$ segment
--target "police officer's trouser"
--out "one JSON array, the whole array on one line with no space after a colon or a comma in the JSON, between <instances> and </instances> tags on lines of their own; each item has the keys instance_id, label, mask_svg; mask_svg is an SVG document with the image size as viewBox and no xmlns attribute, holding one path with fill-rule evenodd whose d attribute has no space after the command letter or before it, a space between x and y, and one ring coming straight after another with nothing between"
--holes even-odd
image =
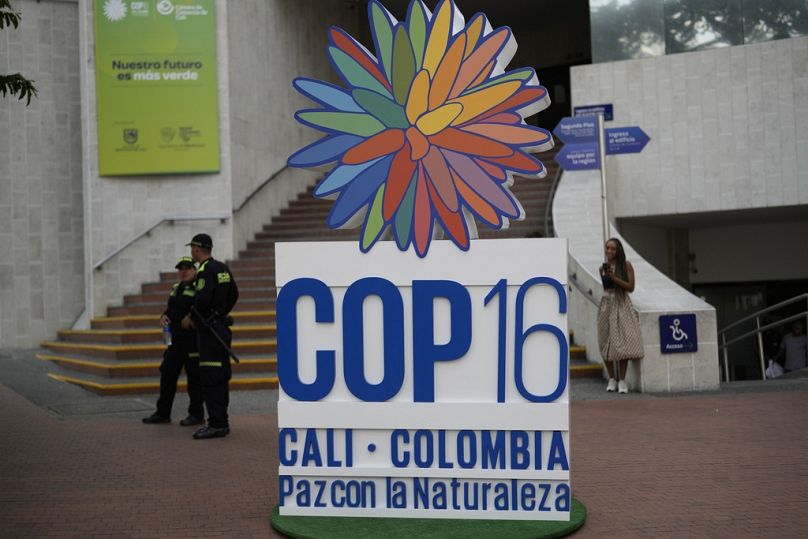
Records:
<instances>
[{"instance_id":1,"label":"police officer's trouser","mask_svg":"<svg viewBox=\"0 0 808 539\"><path fill-rule=\"evenodd\" d=\"M184 338L172 343L164 352L163 360L160 366L160 395L157 402L156 414L165 417L170 417L179 377L184 365L186 370L187 380L187 390L190 400L188 415L204 418L202 383L200 377L198 362L197 342L196 338Z\"/></svg>"},{"instance_id":2,"label":"police officer's trouser","mask_svg":"<svg viewBox=\"0 0 808 539\"><path fill-rule=\"evenodd\" d=\"M204 400L208 413L208 426L217 428L228 427L229 383L231 376L231 370L229 354L210 331L201 328L198 332L198 342L200 358L199 364ZM232 334L229 328L221 324L215 324L214 329L226 344L230 346L232 339Z\"/></svg>"}]
</instances>

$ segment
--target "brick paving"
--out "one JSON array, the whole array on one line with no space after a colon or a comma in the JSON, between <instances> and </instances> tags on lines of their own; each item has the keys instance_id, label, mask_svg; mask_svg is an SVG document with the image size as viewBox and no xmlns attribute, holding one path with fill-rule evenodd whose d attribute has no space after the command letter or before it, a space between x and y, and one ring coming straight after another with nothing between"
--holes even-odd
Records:
<instances>
[{"instance_id":1,"label":"brick paving","mask_svg":"<svg viewBox=\"0 0 808 539\"><path fill-rule=\"evenodd\" d=\"M631 396L627 399L577 401L572 404L573 438L573 492L589 509L588 521L574 537L806 537L808 525L808 385L793 390L662 397ZM146 426L131 418L58 419L1 384L0 389L0 537L274 537L267 516L277 500L276 415L249 413L233 416L234 433L225 440L194 441L189 430L176 425Z\"/></svg>"}]
</instances>

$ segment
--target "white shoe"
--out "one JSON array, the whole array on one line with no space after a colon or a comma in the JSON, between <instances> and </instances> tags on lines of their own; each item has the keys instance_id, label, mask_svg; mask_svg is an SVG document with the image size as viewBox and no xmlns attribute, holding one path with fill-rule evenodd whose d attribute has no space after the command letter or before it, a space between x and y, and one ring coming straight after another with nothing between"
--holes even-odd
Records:
<instances>
[{"instance_id":1,"label":"white shoe","mask_svg":"<svg viewBox=\"0 0 808 539\"><path fill-rule=\"evenodd\" d=\"M617 387L617 383L615 379L614 378L610 378L608 382L606 390L608 391L606 392L613 392L615 391Z\"/></svg>"},{"instance_id":2,"label":"white shoe","mask_svg":"<svg viewBox=\"0 0 808 539\"><path fill-rule=\"evenodd\" d=\"M617 391L622 394L626 394L629 392L628 387L625 381L621 380L620 379L618 386L619 390Z\"/></svg>"}]
</instances>

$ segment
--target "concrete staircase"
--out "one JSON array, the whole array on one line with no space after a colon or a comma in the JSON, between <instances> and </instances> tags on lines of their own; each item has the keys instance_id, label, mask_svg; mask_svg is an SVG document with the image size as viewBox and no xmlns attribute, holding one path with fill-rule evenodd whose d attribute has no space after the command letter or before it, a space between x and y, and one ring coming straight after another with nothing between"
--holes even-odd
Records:
<instances>
[{"instance_id":1,"label":"concrete staircase","mask_svg":"<svg viewBox=\"0 0 808 539\"><path fill-rule=\"evenodd\" d=\"M110 307L107 316L93 319L89 330L65 330L58 332L57 340L41 343L49 352L38 355L39 359L50 362L52 367L49 377L75 384L101 395L153 393L159 391L159 366L164 349L158 318L164 310L171 285L176 279L176 272L161 272L159 281L144 284L140 294L124 296L122 305ZM277 387L276 365L275 286L275 241L312 241L359 240L359 230L330 230L324 222L333 202L313 198L311 188L295 200L257 234L236 259L227 262L239 284L240 298L234 310L233 345L242 362L233 366L232 389L264 389ZM527 219L511 223L510 229L499 233L480 227L480 236L484 238L526 237L543 231L544 214L556 165L549 154L542 154L542 160L548 168L547 178L540 180L517 178L512 190L525 208ZM571 345L571 376L601 376L601 366L587 363L585 348ZM183 376L179 385L184 388Z\"/></svg>"}]
</instances>

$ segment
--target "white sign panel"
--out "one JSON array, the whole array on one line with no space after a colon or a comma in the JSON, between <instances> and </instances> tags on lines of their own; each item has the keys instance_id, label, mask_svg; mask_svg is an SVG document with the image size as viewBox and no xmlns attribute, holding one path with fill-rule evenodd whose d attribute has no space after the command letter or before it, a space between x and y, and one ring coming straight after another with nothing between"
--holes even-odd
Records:
<instances>
[{"instance_id":1,"label":"white sign panel","mask_svg":"<svg viewBox=\"0 0 808 539\"><path fill-rule=\"evenodd\" d=\"M562 239L475 240L473 250L461 252L449 241L433 241L429 261L398 249L393 242L380 242L371 252L357 256L355 243L276 243L279 403L280 515L569 520L571 506L567 308L567 242Z\"/></svg>"}]
</instances>

